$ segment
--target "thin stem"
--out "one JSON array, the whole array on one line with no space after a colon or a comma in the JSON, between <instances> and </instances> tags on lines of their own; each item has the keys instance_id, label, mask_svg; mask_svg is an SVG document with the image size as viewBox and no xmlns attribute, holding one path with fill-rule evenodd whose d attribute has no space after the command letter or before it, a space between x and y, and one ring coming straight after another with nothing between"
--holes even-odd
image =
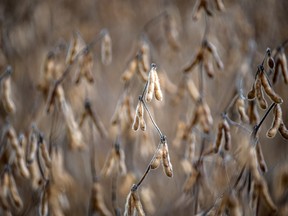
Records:
<instances>
[{"instance_id":1,"label":"thin stem","mask_svg":"<svg viewBox=\"0 0 288 216\"><path fill-rule=\"evenodd\" d=\"M137 184L132 187L132 188L136 188L137 191L137 189L142 183L145 178L151 169L151 165L154 160L156 156L156 153L161 146L162 144L162 142L160 142L155 152L154 153L154 154L150 162L149 163L148 167L147 167L145 172L142 177Z\"/></svg>"},{"instance_id":2,"label":"thin stem","mask_svg":"<svg viewBox=\"0 0 288 216\"><path fill-rule=\"evenodd\" d=\"M154 126L159 134L161 140L164 136L161 131L159 127L157 125L151 114L151 113L148 107L142 97L141 99L139 98L143 104L145 109L146 110L151 121Z\"/></svg>"},{"instance_id":3,"label":"thin stem","mask_svg":"<svg viewBox=\"0 0 288 216\"><path fill-rule=\"evenodd\" d=\"M228 113L228 112L235 103L238 98L239 97L237 93L236 93L230 101L230 102L226 107L224 110L225 110L224 113Z\"/></svg>"}]
</instances>

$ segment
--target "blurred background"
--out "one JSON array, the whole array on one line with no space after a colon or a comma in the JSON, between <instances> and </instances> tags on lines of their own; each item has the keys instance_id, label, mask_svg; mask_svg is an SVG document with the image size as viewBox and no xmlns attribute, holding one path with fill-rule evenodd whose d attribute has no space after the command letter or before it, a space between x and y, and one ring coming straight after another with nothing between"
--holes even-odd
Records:
<instances>
[{"instance_id":1,"label":"blurred background","mask_svg":"<svg viewBox=\"0 0 288 216\"><path fill-rule=\"evenodd\" d=\"M0 5L0 72L4 72L7 65L11 65L13 69L12 80L12 95L17 108L15 114L7 114L1 105L0 110L0 125L3 129L7 118L17 133L23 133L28 137L33 122L42 131L49 145L57 145L64 153L64 167L76 182L66 193L70 206L63 210L65 215L87 215L92 182L90 164L91 146L95 146L96 172L101 170L117 136L121 134L121 146L125 151L127 172L135 177L128 188L124 187L127 176L118 177L117 201L122 213L124 212L125 200L133 183L140 178L153 155L153 151L143 155L140 151L146 138L155 149L160 139L152 125L148 123L146 132L122 130L111 125L111 118L124 91L124 83L121 76L136 53L138 41L143 37L149 43L151 54L151 61L156 63L160 71L164 71L175 86L181 81L183 68L187 65L200 46L207 21L208 25L207 38L215 45L224 64L224 70L216 70L215 78L211 79L205 75L205 84L204 93L214 119L213 134L217 133L217 124L223 111L231 99L237 87L237 76L243 64L249 62L243 87L245 96L253 84L257 66L262 62L267 47L274 49L288 38L288 19L287 14L288 2L284 0L275 1L265 0L224 1L225 11L217 11L214 1L208 0L213 16L207 18L206 23L203 10L198 21L193 21L192 12L196 1L178 0L148 0L144 1L124 0L84 0L80 1L70 0L52 0L48 1L34 0L1 0ZM47 114L45 110L47 97L36 88L43 76L43 64L48 53L61 43L66 55L73 32L78 31L86 43L91 42L104 28L109 31L112 41L112 63L108 65L101 64L101 51L100 42L95 44L92 50L94 61L93 71L94 83L89 85L82 81L78 86L73 83L73 74L63 83L67 100L71 104L77 123L81 116L85 99L89 98L93 108L103 123L109 136L102 138L94 128L87 124L81 128L87 148L82 151L70 151L62 113L55 112ZM163 102L152 102L151 106L156 122L168 139L170 153L175 175L172 179L166 177L160 169L150 172L143 184L143 190L149 191L154 210L144 205L147 215L193 215L192 209L193 196L179 205L179 199L183 196L182 188L186 178L180 162L185 150L185 146L176 147L170 144L175 137L178 121L190 119L196 103L187 96L178 104L172 104L173 94L165 93ZM268 170L264 175L268 183L270 193L273 200L273 179L278 169L288 163L287 156L288 147L287 142L278 133L274 139L268 139L265 135L271 124L274 115L269 115L261 129L259 137ZM23 210L13 211L13 215L37 215L37 205L31 205L32 189L26 186L30 182L16 176L17 187L24 203ZM178 33L178 49L171 47L166 36L164 25L165 19L162 15L165 10L173 15ZM109 210L113 212L111 197L112 176L100 178L100 182L103 188L103 195ZM287 87L282 80L278 82L274 89L284 100L282 106L284 123L288 126L287 115ZM143 91L144 83L135 77L131 83L129 94L133 100L134 110L137 104L138 96ZM221 188L214 188L213 193L201 198L200 209L204 210L213 204L215 198L221 194ZM198 87L197 71L190 73ZM199 151L199 138L196 140L196 152ZM207 167L215 163L216 158L212 158ZM234 139L237 140L237 131L233 131ZM210 179L219 178L214 172ZM261 215L267 212L263 206ZM263 117L264 111L259 110L259 114ZM231 145L242 144L237 141Z\"/></svg>"}]
</instances>

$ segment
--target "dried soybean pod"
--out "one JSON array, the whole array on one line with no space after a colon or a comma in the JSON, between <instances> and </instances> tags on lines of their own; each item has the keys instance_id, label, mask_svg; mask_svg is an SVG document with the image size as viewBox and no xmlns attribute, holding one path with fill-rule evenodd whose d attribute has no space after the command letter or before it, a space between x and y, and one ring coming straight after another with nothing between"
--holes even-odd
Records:
<instances>
[{"instance_id":1,"label":"dried soybean pod","mask_svg":"<svg viewBox=\"0 0 288 216\"><path fill-rule=\"evenodd\" d=\"M259 122L259 116L258 111L257 109L255 100L253 101L248 101L248 103L247 114L249 118L249 123L252 125L258 124L256 123Z\"/></svg>"},{"instance_id":2,"label":"dried soybean pod","mask_svg":"<svg viewBox=\"0 0 288 216\"><path fill-rule=\"evenodd\" d=\"M39 140L39 144L41 155L44 161L45 165L47 168L51 168L51 160L47 147L46 142L44 140L42 135L40 135Z\"/></svg>"},{"instance_id":3,"label":"dried soybean pod","mask_svg":"<svg viewBox=\"0 0 288 216\"><path fill-rule=\"evenodd\" d=\"M255 88L258 105L263 109L266 109L267 107L267 102L264 97L262 89L261 82L260 78L257 76L255 83Z\"/></svg>"},{"instance_id":4,"label":"dried soybean pod","mask_svg":"<svg viewBox=\"0 0 288 216\"><path fill-rule=\"evenodd\" d=\"M152 100L154 92L155 84L155 80L156 66L153 62L151 65L151 67L148 78L147 91L145 97L146 101L149 102Z\"/></svg>"},{"instance_id":5,"label":"dried soybean pod","mask_svg":"<svg viewBox=\"0 0 288 216\"><path fill-rule=\"evenodd\" d=\"M219 150L219 148L221 144L223 133L223 122L220 122L218 126L218 130L215 144L214 151L216 154Z\"/></svg>"},{"instance_id":6,"label":"dried soybean pod","mask_svg":"<svg viewBox=\"0 0 288 216\"><path fill-rule=\"evenodd\" d=\"M193 14L192 17L194 21L195 19L195 21L199 19L200 14L201 10L201 4L202 0L197 0L194 6L192 14Z\"/></svg>"},{"instance_id":7,"label":"dried soybean pod","mask_svg":"<svg viewBox=\"0 0 288 216\"><path fill-rule=\"evenodd\" d=\"M158 101L162 101L163 99L163 95L161 90L159 78L157 73L156 70L154 76L155 81L155 85L154 90L155 97Z\"/></svg>"},{"instance_id":8,"label":"dried soybean pod","mask_svg":"<svg viewBox=\"0 0 288 216\"><path fill-rule=\"evenodd\" d=\"M255 90L256 81L255 81L252 87L252 88L248 93L247 97L249 100L253 100L255 98L256 94L256 88Z\"/></svg>"},{"instance_id":9,"label":"dried soybean pod","mask_svg":"<svg viewBox=\"0 0 288 216\"><path fill-rule=\"evenodd\" d=\"M173 177L173 170L172 165L170 159L168 148L167 142L165 140L163 144L162 142L162 162L163 168L165 172L165 174L169 177Z\"/></svg>"},{"instance_id":10,"label":"dried soybean pod","mask_svg":"<svg viewBox=\"0 0 288 216\"><path fill-rule=\"evenodd\" d=\"M146 123L143 116L141 117L139 117L140 122L139 120L140 125L140 129L143 131L146 131Z\"/></svg>"},{"instance_id":11,"label":"dried soybean pod","mask_svg":"<svg viewBox=\"0 0 288 216\"><path fill-rule=\"evenodd\" d=\"M261 147L261 144L258 142L256 145L256 154L259 166L262 171L263 172L267 172L268 169L267 168L266 162L265 162Z\"/></svg>"},{"instance_id":12,"label":"dried soybean pod","mask_svg":"<svg viewBox=\"0 0 288 216\"><path fill-rule=\"evenodd\" d=\"M1 81L1 95L2 103L4 108L7 113L13 113L16 111L16 107L15 104L12 99L11 90L11 81L12 67L10 66L8 66L5 71L6 75L5 76Z\"/></svg>"},{"instance_id":13,"label":"dried soybean pod","mask_svg":"<svg viewBox=\"0 0 288 216\"><path fill-rule=\"evenodd\" d=\"M139 128L140 123L140 119L138 115L135 115L134 120L132 125L132 129L135 131L137 131Z\"/></svg>"},{"instance_id":14,"label":"dried soybean pod","mask_svg":"<svg viewBox=\"0 0 288 216\"><path fill-rule=\"evenodd\" d=\"M198 101L200 97L200 95L199 91L195 85L193 81L193 80L188 78L186 82L187 87L188 91L188 92L194 101Z\"/></svg>"},{"instance_id":15,"label":"dried soybean pod","mask_svg":"<svg viewBox=\"0 0 288 216\"><path fill-rule=\"evenodd\" d=\"M104 35L102 38L101 45L101 59L103 64L105 65L109 65L112 61L112 41L109 33L107 29L105 29L101 31L103 31Z\"/></svg>"},{"instance_id":16,"label":"dried soybean pod","mask_svg":"<svg viewBox=\"0 0 288 216\"><path fill-rule=\"evenodd\" d=\"M137 190L133 191L130 191L133 193L131 194L135 202L135 206L138 216L145 216L145 215L142 204L140 200L140 198L137 192Z\"/></svg>"},{"instance_id":17,"label":"dried soybean pod","mask_svg":"<svg viewBox=\"0 0 288 216\"><path fill-rule=\"evenodd\" d=\"M210 42L206 40L204 42L206 48L212 55L215 60L217 68L221 70L224 68L224 65L221 59L217 50L216 46Z\"/></svg>"},{"instance_id":18,"label":"dried soybean pod","mask_svg":"<svg viewBox=\"0 0 288 216\"><path fill-rule=\"evenodd\" d=\"M149 71L150 65L150 48L148 43L144 40L143 39L140 45L141 58L141 62L143 66L144 71L147 72Z\"/></svg>"},{"instance_id":19,"label":"dried soybean pod","mask_svg":"<svg viewBox=\"0 0 288 216\"><path fill-rule=\"evenodd\" d=\"M144 109L143 104L139 99L136 109L136 113L139 117L143 117L144 113Z\"/></svg>"},{"instance_id":20,"label":"dried soybean pod","mask_svg":"<svg viewBox=\"0 0 288 216\"><path fill-rule=\"evenodd\" d=\"M275 92L271 87L269 82L264 72L265 71L260 71L259 75L260 77L261 83L266 93L270 98L270 99L276 103L282 103L283 101L281 97L277 94Z\"/></svg>"},{"instance_id":21,"label":"dried soybean pod","mask_svg":"<svg viewBox=\"0 0 288 216\"><path fill-rule=\"evenodd\" d=\"M278 131L279 129L279 132L284 139L288 139L288 130L283 122L283 120L280 125Z\"/></svg>"},{"instance_id":22,"label":"dried soybean pod","mask_svg":"<svg viewBox=\"0 0 288 216\"><path fill-rule=\"evenodd\" d=\"M227 149L227 151L231 149L231 139L230 126L225 118L223 121L223 127L224 133L225 143L224 147L226 151Z\"/></svg>"},{"instance_id":23,"label":"dried soybean pod","mask_svg":"<svg viewBox=\"0 0 288 216\"><path fill-rule=\"evenodd\" d=\"M199 62L203 60L203 50L201 49L199 49L197 53L197 54L194 55L193 59L192 59L190 64L184 68L183 72L186 73L190 72Z\"/></svg>"},{"instance_id":24,"label":"dried soybean pod","mask_svg":"<svg viewBox=\"0 0 288 216\"><path fill-rule=\"evenodd\" d=\"M9 185L9 189L11 197L13 202L17 208L21 208L23 207L23 203L18 191L14 178L11 172L10 171L8 175Z\"/></svg>"},{"instance_id":25,"label":"dried soybean pod","mask_svg":"<svg viewBox=\"0 0 288 216\"><path fill-rule=\"evenodd\" d=\"M280 105L279 104L275 104L277 105L274 108L274 118L271 126L269 130L267 131L266 136L269 138L273 138L276 134L279 128L282 121L283 121L282 118L282 110Z\"/></svg>"},{"instance_id":26,"label":"dried soybean pod","mask_svg":"<svg viewBox=\"0 0 288 216\"><path fill-rule=\"evenodd\" d=\"M216 5L217 9L217 10L222 11L226 10L225 9L225 7L222 0L215 0Z\"/></svg>"},{"instance_id":27,"label":"dried soybean pod","mask_svg":"<svg viewBox=\"0 0 288 216\"><path fill-rule=\"evenodd\" d=\"M187 193L188 192L192 189L196 182L199 175L199 173L193 166L191 172L192 173L190 173L185 182L183 187L183 191Z\"/></svg>"},{"instance_id":28,"label":"dried soybean pod","mask_svg":"<svg viewBox=\"0 0 288 216\"><path fill-rule=\"evenodd\" d=\"M125 82L130 80L134 74L137 68L137 58L133 58L129 63L128 67L124 72L121 77L122 80L125 81Z\"/></svg>"},{"instance_id":29,"label":"dried soybean pod","mask_svg":"<svg viewBox=\"0 0 288 216\"><path fill-rule=\"evenodd\" d=\"M158 168L161 162L163 152L162 149L162 143L160 143L157 150L156 151L155 155L153 159L154 160L152 160L150 165L151 169L155 169Z\"/></svg>"},{"instance_id":30,"label":"dried soybean pod","mask_svg":"<svg viewBox=\"0 0 288 216\"><path fill-rule=\"evenodd\" d=\"M213 78L215 73L212 63L213 62L208 61L204 61L203 64L203 66L208 76L208 77Z\"/></svg>"},{"instance_id":31,"label":"dried soybean pod","mask_svg":"<svg viewBox=\"0 0 288 216\"><path fill-rule=\"evenodd\" d=\"M46 190L48 189L44 188L43 189L43 190L41 194L40 200L39 209L38 211L40 216L48 216L48 192Z\"/></svg>"},{"instance_id":32,"label":"dried soybean pod","mask_svg":"<svg viewBox=\"0 0 288 216\"><path fill-rule=\"evenodd\" d=\"M267 48L266 52L268 57L267 60L267 64L270 69L273 69L275 65L275 63L273 57L271 56L271 52L270 48Z\"/></svg>"},{"instance_id":33,"label":"dried soybean pod","mask_svg":"<svg viewBox=\"0 0 288 216\"><path fill-rule=\"evenodd\" d=\"M124 216L134 216L135 209L136 205L135 207L135 201L133 197L132 196L132 191L130 191L126 199L125 207Z\"/></svg>"},{"instance_id":34,"label":"dried soybean pod","mask_svg":"<svg viewBox=\"0 0 288 216\"><path fill-rule=\"evenodd\" d=\"M244 122L248 122L249 120L248 116L247 115L245 110L245 106L244 99L240 97L239 97L236 102L236 107L240 116L241 121Z\"/></svg>"}]
</instances>

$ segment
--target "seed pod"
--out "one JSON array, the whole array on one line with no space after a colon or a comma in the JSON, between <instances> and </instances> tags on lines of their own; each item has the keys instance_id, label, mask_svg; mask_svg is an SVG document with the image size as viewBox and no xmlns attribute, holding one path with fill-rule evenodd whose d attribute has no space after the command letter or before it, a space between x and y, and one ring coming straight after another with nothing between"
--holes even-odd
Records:
<instances>
[{"instance_id":1,"label":"seed pod","mask_svg":"<svg viewBox=\"0 0 288 216\"><path fill-rule=\"evenodd\" d=\"M216 65L218 69L222 70L224 67L223 63L218 53L216 46L210 42L206 40L204 43L206 48L212 55L216 63Z\"/></svg>"},{"instance_id":2,"label":"seed pod","mask_svg":"<svg viewBox=\"0 0 288 216\"><path fill-rule=\"evenodd\" d=\"M198 101L200 97L200 94L192 79L187 79L186 82L187 88L190 95L194 101Z\"/></svg>"},{"instance_id":3,"label":"seed pod","mask_svg":"<svg viewBox=\"0 0 288 216\"><path fill-rule=\"evenodd\" d=\"M11 197L11 198L13 202L16 207L21 209L23 207L23 203L19 194L18 191L13 175L10 172L8 175L9 185L9 189Z\"/></svg>"},{"instance_id":4,"label":"seed pod","mask_svg":"<svg viewBox=\"0 0 288 216\"><path fill-rule=\"evenodd\" d=\"M120 175L126 175L127 171L126 165L125 162L125 154L123 150L124 149L119 149L119 151L118 152L116 151L118 153L117 156L118 154L118 159L119 171Z\"/></svg>"},{"instance_id":5,"label":"seed pod","mask_svg":"<svg viewBox=\"0 0 288 216\"><path fill-rule=\"evenodd\" d=\"M260 143L258 142L256 145L256 154L258 163L260 168L262 172L267 172L268 169L267 168L266 162L265 162L261 147Z\"/></svg>"},{"instance_id":6,"label":"seed pod","mask_svg":"<svg viewBox=\"0 0 288 216\"><path fill-rule=\"evenodd\" d=\"M133 216L135 214L135 210L139 216L143 216L145 215L142 204L141 203L139 196L137 192L137 188L136 190L133 190L133 187L136 185L133 185L131 190L127 197L126 201L125 208L124 216Z\"/></svg>"},{"instance_id":7,"label":"seed pod","mask_svg":"<svg viewBox=\"0 0 288 216\"><path fill-rule=\"evenodd\" d=\"M6 72L9 73L6 77L1 80L1 95L2 103L4 108L7 113L14 113L16 110L15 104L12 99L11 86L11 77L12 70L10 66L8 66L5 71L10 70L11 72Z\"/></svg>"},{"instance_id":8,"label":"seed pod","mask_svg":"<svg viewBox=\"0 0 288 216\"><path fill-rule=\"evenodd\" d=\"M146 131L146 123L143 116L138 118L140 119L140 128L142 131Z\"/></svg>"},{"instance_id":9,"label":"seed pod","mask_svg":"<svg viewBox=\"0 0 288 216\"><path fill-rule=\"evenodd\" d=\"M139 99L136 109L136 112L139 117L143 117L144 113L144 109L143 104Z\"/></svg>"},{"instance_id":10,"label":"seed pod","mask_svg":"<svg viewBox=\"0 0 288 216\"><path fill-rule=\"evenodd\" d=\"M104 35L102 38L101 45L101 59L103 64L105 65L109 65L112 61L112 41L109 32L105 29L104 31L103 29Z\"/></svg>"},{"instance_id":11,"label":"seed pod","mask_svg":"<svg viewBox=\"0 0 288 216\"><path fill-rule=\"evenodd\" d=\"M150 70L148 78L147 91L145 96L146 96L145 98L147 102L150 102L152 100L154 92L155 84L155 78L156 68L152 63L151 68L151 70Z\"/></svg>"},{"instance_id":12,"label":"seed pod","mask_svg":"<svg viewBox=\"0 0 288 216\"><path fill-rule=\"evenodd\" d=\"M269 138L273 138L276 134L279 128L282 121L283 121L282 116L282 110L280 105L279 104L275 104L277 105L274 108L274 118L271 126L269 130L267 131L266 136Z\"/></svg>"},{"instance_id":13,"label":"seed pod","mask_svg":"<svg viewBox=\"0 0 288 216\"><path fill-rule=\"evenodd\" d=\"M169 151L168 150L168 146L166 142L165 141L162 145L162 163L165 174L169 177L173 177L173 170L172 165L170 161Z\"/></svg>"},{"instance_id":14,"label":"seed pod","mask_svg":"<svg viewBox=\"0 0 288 216\"><path fill-rule=\"evenodd\" d=\"M262 197L266 203L271 209L274 212L278 211L277 210L277 208L270 196L267 185L264 179L262 178L260 179L262 180L255 182L255 187L258 188L259 191Z\"/></svg>"},{"instance_id":15,"label":"seed pod","mask_svg":"<svg viewBox=\"0 0 288 216\"><path fill-rule=\"evenodd\" d=\"M108 155L101 172L102 172L104 176L109 176L111 173L113 169L116 162L117 154L115 148L113 148L109 153L109 155Z\"/></svg>"},{"instance_id":16,"label":"seed pod","mask_svg":"<svg viewBox=\"0 0 288 216\"><path fill-rule=\"evenodd\" d=\"M244 100L240 97L239 97L236 102L236 109L237 109L240 116L241 121L244 122L248 122L249 120L249 119L246 113L245 109L245 105Z\"/></svg>"},{"instance_id":17,"label":"seed pod","mask_svg":"<svg viewBox=\"0 0 288 216\"><path fill-rule=\"evenodd\" d=\"M140 119L138 115L135 115L134 120L132 125L132 129L135 131L137 131L139 128L140 123Z\"/></svg>"},{"instance_id":18,"label":"seed pod","mask_svg":"<svg viewBox=\"0 0 288 216\"><path fill-rule=\"evenodd\" d=\"M125 207L124 216L133 216L135 211L135 201L133 197L132 196L132 191L130 191L126 199Z\"/></svg>"},{"instance_id":19,"label":"seed pod","mask_svg":"<svg viewBox=\"0 0 288 216\"><path fill-rule=\"evenodd\" d=\"M89 83L93 83L94 81L92 70L93 68L93 56L91 52L87 49L82 53L81 54L78 59L79 65L79 67L76 73L76 76L75 83L78 84L80 83L82 77L85 77Z\"/></svg>"},{"instance_id":20,"label":"seed pod","mask_svg":"<svg viewBox=\"0 0 288 216\"><path fill-rule=\"evenodd\" d=\"M155 97L158 101L162 101L163 100L163 96L160 85L160 82L156 71L155 70L154 77L155 75L154 79L155 83L154 91Z\"/></svg>"},{"instance_id":21,"label":"seed pod","mask_svg":"<svg viewBox=\"0 0 288 216\"><path fill-rule=\"evenodd\" d=\"M256 88L255 90L256 80L255 83L253 85L251 90L249 91L247 96L249 100L253 100L255 98L256 94Z\"/></svg>"},{"instance_id":22,"label":"seed pod","mask_svg":"<svg viewBox=\"0 0 288 216\"><path fill-rule=\"evenodd\" d=\"M249 118L249 123L252 125L258 124L256 123L259 122L259 116L255 101L248 101L248 103L247 114Z\"/></svg>"},{"instance_id":23,"label":"seed pod","mask_svg":"<svg viewBox=\"0 0 288 216\"><path fill-rule=\"evenodd\" d=\"M267 48L266 52L268 57L267 60L267 64L270 69L274 69L275 63L273 57L271 56L271 52L270 48Z\"/></svg>"},{"instance_id":24,"label":"seed pod","mask_svg":"<svg viewBox=\"0 0 288 216\"><path fill-rule=\"evenodd\" d=\"M194 134L192 133L191 132L188 138L187 145L187 147L185 153L185 157L188 161L192 161L194 157L195 153L195 139L196 139Z\"/></svg>"},{"instance_id":25,"label":"seed pod","mask_svg":"<svg viewBox=\"0 0 288 216\"><path fill-rule=\"evenodd\" d=\"M45 188L44 188L41 194L40 200L39 211L38 209L39 215L40 216L48 216L48 193Z\"/></svg>"},{"instance_id":26,"label":"seed pod","mask_svg":"<svg viewBox=\"0 0 288 216\"><path fill-rule=\"evenodd\" d=\"M225 7L222 0L215 0L216 5L217 9L217 10L222 11L226 10L225 9Z\"/></svg>"},{"instance_id":27,"label":"seed pod","mask_svg":"<svg viewBox=\"0 0 288 216\"><path fill-rule=\"evenodd\" d=\"M103 195L103 190L99 182L93 182L93 186L91 190L91 196L90 200L91 204L91 211L92 215L99 213L100 215L105 216L112 216L112 214L107 207L104 200Z\"/></svg>"},{"instance_id":28,"label":"seed pod","mask_svg":"<svg viewBox=\"0 0 288 216\"><path fill-rule=\"evenodd\" d=\"M213 62L210 62L206 60L206 61L203 62L203 66L208 76L208 77L213 78L215 73L212 63Z\"/></svg>"},{"instance_id":29,"label":"seed pod","mask_svg":"<svg viewBox=\"0 0 288 216\"><path fill-rule=\"evenodd\" d=\"M283 120L280 124L279 129L278 128L279 132L284 139L288 139L288 130L283 122Z\"/></svg>"},{"instance_id":30,"label":"seed pod","mask_svg":"<svg viewBox=\"0 0 288 216\"><path fill-rule=\"evenodd\" d=\"M40 189L38 188L42 185L43 181L40 173L38 164L37 164L36 160L33 160L32 162L28 164L28 168L30 175L32 187L34 190Z\"/></svg>"},{"instance_id":31,"label":"seed pod","mask_svg":"<svg viewBox=\"0 0 288 216\"><path fill-rule=\"evenodd\" d=\"M132 191L132 194L131 194L133 198L135 201L135 205L137 213L139 216L145 216L145 215L142 204L141 202L138 194L137 191Z\"/></svg>"},{"instance_id":32,"label":"seed pod","mask_svg":"<svg viewBox=\"0 0 288 216\"><path fill-rule=\"evenodd\" d=\"M193 69L197 64L203 60L203 51L204 50L200 49L198 51L191 61L191 63L187 66L184 68L183 72L186 73L187 73L193 70Z\"/></svg>"},{"instance_id":33,"label":"seed pod","mask_svg":"<svg viewBox=\"0 0 288 216\"><path fill-rule=\"evenodd\" d=\"M181 141L187 139L187 136L185 130L186 132L186 126L185 122L181 121L179 121L177 125L177 128L175 137L172 143L173 146L177 148L181 147L180 146Z\"/></svg>"},{"instance_id":34,"label":"seed pod","mask_svg":"<svg viewBox=\"0 0 288 216\"><path fill-rule=\"evenodd\" d=\"M40 151L42 159L43 158L45 165L47 168L51 168L51 159L47 148L46 143L43 139L44 138L39 138L42 140L39 143Z\"/></svg>"},{"instance_id":35,"label":"seed pod","mask_svg":"<svg viewBox=\"0 0 288 216\"><path fill-rule=\"evenodd\" d=\"M66 65L70 65L74 63L75 60L77 60L76 58L80 51L84 49L85 46L86 48L86 44L84 40L79 32L74 32L70 43L66 58Z\"/></svg>"},{"instance_id":36,"label":"seed pod","mask_svg":"<svg viewBox=\"0 0 288 216\"><path fill-rule=\"evenodd\" d=\"M193 166L191 172L192 173L190 173L185 182L183 187L183 191L187 193L188 192L192 189L196 182L199 175L199 173Z\"/></svg>"},{"instance_id":37,"label":"seed pod","mask_svg":"<svg viewBox=\"0 0 288 216\"><path fill-rule=\"evenodd\" d=\"M285 83L288 84L288 78L287 63L287 59L283 48L280 53L279 60L279 61L281 68L282 75Z\"/></svg>"},{"instance_id":38,"label":"seed pod","mask_svg":"<svg viewBox=\"0 0 288 216\"><path fill-rule=\"evenodd\" d=\"M124 72L121 77L122 80L125 81L125 82L130 80L134 74L137 68L137 58L134 58L129 64L127 69Z\"/></svg>"},{"instance_id":39,"label":"seed pod","mask_svg":"<svg viewBox=\"0 0 288 216\"><path fill-rule=\"evenodd\" d=\"M221 144L223 133L223 122L220 122L218 126L218 129L217 136L214 149L214 153L218 153L219 149L219 148Z\"/></svg>"},{"instance_id":40,"label":"seed pod","mask_svg":"<svg viewBox=\"0 0 288 216\"><path fill-rule=\"evenodd\" d=\"M225 143L224 147L226 151L227 149L227 151L231 149L231 139L230 126L225 118L223 121L223 127L224 133Z\"/></svg>"},{"instance_id":41,"label":"seed pod","mask_svg":"<svg viewBox=\"0 0 288 216\"><path fill-rule=\"evenodd\" d=\"M143 63L141 54L137 54L137 72L139 73L137 73L143 81L143 82L147 82L148 78L146 71L145 71Z\"/></svg>"},{"instance_id":42,"label":"seed pod","mask_svg":"<svg viewBox=\"0 0 288 216\"><path fill-rule=\"evenodd\" d=\"M157 169L159 166L161 162L163 152L162 149L162 144L160 144L160 145L156 151L155 155L150 165L151 169Z\"/></svg>"},{"instance_id":43,"label":"seed pod","mask_svg":"<svg viewBox=\"0 0 288 216\"><path fill-rule=\"evenodd\" d=\"M145 72L148 72L150 67L150 48L148 43L144 40L142 40L140 44L141 60L142 65Z\"/></svg>"},{"instance_id":44,"label":"seed pod","mask_svg":"<svg viewBox=\"0 0 288 216\"><path fill-rule=\"evenodd\" d=\"M261 83L266 93L270 98L270 99L276 103L282 103L283 101L281 97L277 94L275 92L271 87L269 82L266 76L265 75L264 71L261 71L259 75L261 80Z\"/></svg>"},{"instance_id":45,"label":"seed pod","mask_svg":"<svg viewBox=\"0 0 288 216\"><path fill-rule=\"evenodd\" d=\"M193 9L192 16L193 20L195 20L195 21L199 19L200 13L202 8L203 8L208 16L212 16L212 13L208 7L208 5L207 0L197 0Z\"/></svg>"},{"instance_id":46,"label":"seed pod","mask_svg":"<svg viewBox=\"0 0 288 216\"><path fill-rule=\"evenodd\" d=\"M164 22L164 27L165 35L169 45L175 50L178 50L180 46L178 40L179 33L177 27L178 26L176 20L172 15L173 14L166 14Z\"/></svg>"},{"instance_id":47,"label":"seed pod","mask_svg":"<svg viewBox=\"0 0 288 216\"><path fill-rule=\"evenodd\" d=\"M262 89L261 82L260 78L257 76L255 83L255 88L258 105L263 109L266 109L267 107L267 102L264 97Z\"/></svg>"}]
</instances>

